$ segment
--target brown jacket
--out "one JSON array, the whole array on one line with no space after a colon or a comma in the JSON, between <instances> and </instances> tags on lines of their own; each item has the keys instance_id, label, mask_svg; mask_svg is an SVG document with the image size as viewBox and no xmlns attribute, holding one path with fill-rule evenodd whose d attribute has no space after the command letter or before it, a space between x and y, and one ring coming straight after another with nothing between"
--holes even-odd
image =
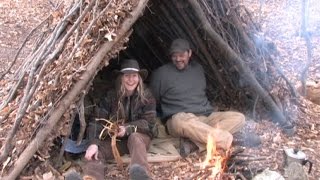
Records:
<instances>
[{"instance_id":1,"label":"brown jacket","mask_svg":"<svg viewBox=\"0 0 320 180\"><path fill-rule=\"evenodd\" d=\"M137 132L143 133L148 135L152 138L154 134L155 129L156 107L156 103L155 99L151 93L149 89L145 89L146 102L143 102L137 98L137 93L129 97L125 97L122 101L122 104L124 108L124 114L126 115L121 115L119 108L119 101L115 90L112 90L107 93L107 96L102 99L95 111L94 118L102 118L110 120L114 122L118 121L119 125L124 125L126 128L126 138L132 133L132 127L136 127ZM89 137L92 143L96 143L99 135L102 129L101 123L106 123L102 121L98 121L93 120L89 125L88 131Z\"/></svg>"}]
</instances>

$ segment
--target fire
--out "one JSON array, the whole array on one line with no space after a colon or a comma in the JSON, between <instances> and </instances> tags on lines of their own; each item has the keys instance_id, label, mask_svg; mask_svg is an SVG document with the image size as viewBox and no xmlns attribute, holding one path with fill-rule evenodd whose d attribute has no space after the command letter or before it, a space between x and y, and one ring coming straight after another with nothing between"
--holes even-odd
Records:
<instances>
[{"instance_id":1,"label":"fire","mask_svg":"<svg viewBox=\"0 0 320 180\"><path fill-rule=\"evenodd\" d=\"M213 136L209 135L208 137L207 148L207 152L206 157L203 163L202 164L202 168L204 169L208 169L208 167L211 171L211 175L207 178L214 180L223 178L222 177L222 173L224 169L224 165L226 158L218 152L216 148L216 144L215 140Z\"/></svg>"}]
</instances>

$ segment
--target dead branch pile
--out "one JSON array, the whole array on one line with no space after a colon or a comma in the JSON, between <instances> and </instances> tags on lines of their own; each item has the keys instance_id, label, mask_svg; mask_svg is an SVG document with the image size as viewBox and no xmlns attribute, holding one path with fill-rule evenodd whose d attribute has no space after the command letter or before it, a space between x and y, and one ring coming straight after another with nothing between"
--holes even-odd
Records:
<instances>
[{"instance_id":1,"label":"dead branch pile","mask_svg":"<svg viewBox=\"0 0 320 180\"><path fill-rule=\"evenodd\" d=\"M12 79L5 79L1 76L1 84L5 86L0 96L3 100L0 106L0 121L1 125L0 142L1 148L0 161L2 172L1 176L5 176L9 179L15 179L29 162L35 164L31 169L41 162L45 162L50 156L50 150L53 146L53 140L59 136L65 136L69 134L73 114L83 107L83 100L92 85L92 81L99 70L109 64L109 60L117 56L119 51L126 49L125 44L131 38L130 43L138 43L126 50L127 56L132 56L140 60L142 64L151 70L166 62L168 58L165 54L172 39L179 37L187 38L192 44L196 56L207 72L210 99L216 103L222 102L240 110L245 111L249 109L254 112L259 105L264 106L274 114L280 124L285 124L287 117L283 114L286 110L283 104L288 105L283 99L291 95L286 85L290 85L289 81L278 71L272 60L269 44L263 41L257 46L254 34L259 30L251 20L250 15L244 7L232 0L222 1L164 1L156 0L150 1L148 10L133 27L134 31L130 30L134 23L140 16L148 0L78 0L61 4L57 9L47 20L50 26L45 32L43 39L15 73ZM273 52L277 50L271 48Z\"/></svg>"},{"instance_id":2,"label":"dead branch pile","mask_svg":"<svg viewBox=\"0 0 320 180\"><path fill-rule=\"evenodd\" d=\"M1 114L5 115L0 122L6 126L1 126L1 154L0 159L3 176L9 173L7 179L15 179L33 156L43 161L50 157L49 152L52 146L53 139L57 137L68 133L69 127L70 116L77 106L79 101L87 92L92 80L99 69L106 65L111 58L116 56L119 51L125 48L124 43L128 41L129 30L133 23L141 13L146 3L145 1L118 1L116 0L104 1L97 0L87 1L82 0L63 5L50 18L51 24L48 35L44 41L40 43L37 49L26 58L24 62L16 72L12 81L8 81L9 90L1 105Z\"/></svg>"}]
</instances>

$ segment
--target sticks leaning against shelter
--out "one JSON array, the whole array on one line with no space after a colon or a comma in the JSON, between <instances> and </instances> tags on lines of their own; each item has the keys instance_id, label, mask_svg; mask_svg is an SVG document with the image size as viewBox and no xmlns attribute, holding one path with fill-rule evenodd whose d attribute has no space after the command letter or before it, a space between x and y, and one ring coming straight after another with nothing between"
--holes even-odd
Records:
<instances>
[{"instance_id":1,"label":"sticks leaning against shelter","mask_svg":"<svg viewBox=\"0 0 320 180\"><path fill-rule=\"evenodd\" d=\"M22 119L25 114L30 103L30 101L37 88L40 81L45 72L46 67L47 67L57 54L55 52L45 60L43 59L47 57L55 44L55 41L57 41L57 38L55 33L53 33L53 34L49 40L48 47L44 47L44 51L37 51L40 53L35 55L36 59L35 57L34 63L31 63L32 67L30 67L25 69L21 78L24 78L24 76L27 72L26 71L30 68L32 69L31 70L29 74L27 84L20 104L18 110L15 120L14 124L7 137L5 141L4 145L1 150L2 152L0 158L0 162L2 162L9 152L8 152L10 148L10 144L12 141L12 139L17 131ZM69 31L62 41L61 45L60 43L61 50L57 49L61 51L68 38L70 37L73 31ZM43 66L42 66L38 75L37 75L35 83L33 83L33 79L36 75L36 71L40 70L38 68L43 61ZM91 9L89 4L89 6L87 12ZM60 23L63 24L64 20ZM55 29L59 29L59 27Z\"/></svg>"},{"instance_id":2,"label":"sticks leaning against shelter","mask_svg":"<svg viewBox=\"0 0 320 180\"><path fill-rule=\"evenodd\" d=\"M220 53L223 58L224 59L228 61L229 61L236 66L239 72L252 88L252 89L256 91L264 102L273 112L276 116L275 121L279 123L281 127L282 126L286 126L290 124L286 119L286 118L274 101L272 99L266 90L263 89L259 83L252 74L249 68L245 66L242 59L232 49L215 31L212 27L203 11L202 12L201 6L198 1L190 0L188 0L194 10L202 25L204 29L208 34L213 41L214 41L221 51Z\"/></svg>"},{"instance_id":3,"label":"sticks leaning against shelter","mask_svg":"<svg viewBox=\"0 0 320 180\"><path fill-rule=\"evenodd\" d=\"M38 131L33 139L29 144L23 151L15 162L12 171L5 177L2 179L16 179L22 170L33 156L38 149L48 136L53 128L59 121L62 116L74 101L77 100L78 95L82 92L80 91L85 88L87 84L94 76L97 72L98 68L104 65L107 65L109 59L104 59L107 53L111 51L113 47L120 43L121 44L125 41L127 41L128 32L135 21L136 21L143 11L148 1L146 0L142 0L137 2L137 4L131 13L131 17L125 19L120 28L116 33L116 37L112 41L104 42L97 52L96 52L95 56L91 58L89 62L86 66L86 70L79 78L75 83L71 89L62 97L60 101L50 114L49 118L44 126Z\"/></svg>"}]
</instances>

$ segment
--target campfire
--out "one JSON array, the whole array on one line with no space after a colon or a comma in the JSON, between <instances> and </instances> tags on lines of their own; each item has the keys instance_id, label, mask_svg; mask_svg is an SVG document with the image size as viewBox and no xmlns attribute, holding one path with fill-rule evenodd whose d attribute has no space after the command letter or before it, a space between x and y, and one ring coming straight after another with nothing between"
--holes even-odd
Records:
<instances>
[{"instance_id":1,"label":"campfire","mask_svg":"<svg viewBox=\"0 0 320 180\"><path fill-rule=\"evenodd\" d=\"M228 151L224 154L225 153L220 153L217 149L215 140L213 136L209 135L208 137L207 148L206 146L207 151L205 160L199 164L200 171L191 179L205 180L203 179L214 180L218 180L223 178L223 174L225 169L226 169L226 163L229 156L229 151Z\"/></svg>"},{"instance_id":2,"label":"campfire","mask_svg":"<svg viewBox=\"0 0 320 180\"><path fill-rule=\"evenodd\" d=\"M210 176L207 178L212 179L220 179L224 169L226 160L227 159L226 156L224 157L217 151L216 144L215 140L213 136L209 135L208 137L207 148L207 152L206 157L203 163L202 164L202 168L204 169L209 168L211 172Z\"/></svg>"}]
</instances>

